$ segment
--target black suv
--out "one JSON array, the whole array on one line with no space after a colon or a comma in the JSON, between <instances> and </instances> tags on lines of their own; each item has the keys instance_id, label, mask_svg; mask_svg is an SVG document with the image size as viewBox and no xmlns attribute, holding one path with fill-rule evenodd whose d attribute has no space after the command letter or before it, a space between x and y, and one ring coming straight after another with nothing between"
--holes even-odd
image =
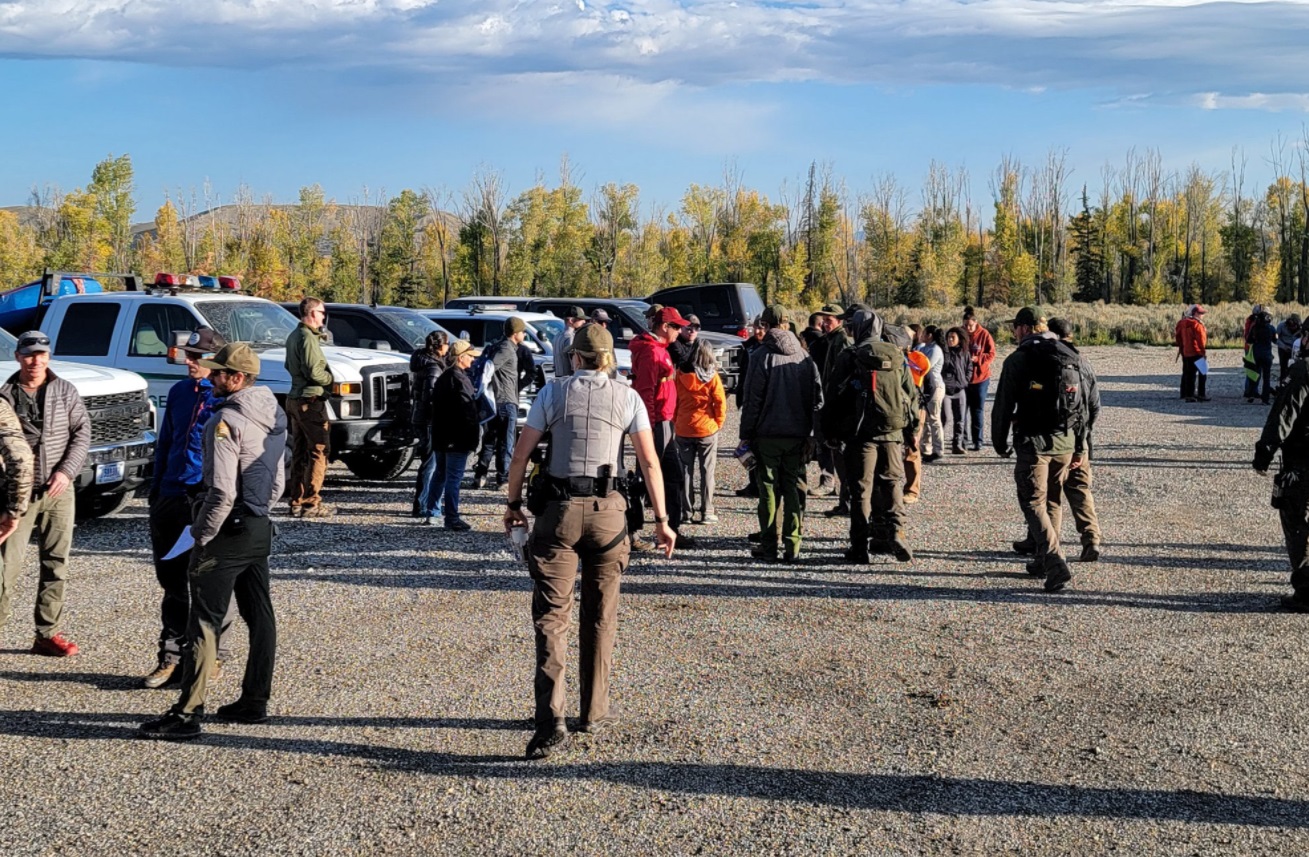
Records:
<instances>
[{"instance_id":1,"label":"black suv","mask_svg":"<svg viewBox=\"0 0 1309 857\"><path fill-rule=\"evenodd\" d=\"M416 310L402 307L335 303L325 304L327 312L327 326L333 346L394 351L401 354L409 354L423 347L429 332L445 329ZM287 302L281 305L298 317L299 303Z\"/></svg>"},{"instance_id":2,"label":"black suv","mask_svg":"<svg viewBox=\"0 0 1309 857\"><path fill-rule=\"evenodd\" d=\"M747 337L747 329L753 320L764 312L764 304L755 286L748 283L715 283L710 284L686 285L663 289L649 296L646 301L677 308L682 315L696 314L702 324L702 330L737 336L743 339Z\"/></svg>"},{"instance_id":3,"label":"black suv","mask_svg":"<svg viewBox=\"0 0 1309 857\"><path fill-rule=\"evenodd\" d=\"M651 304L647 301L633 298L606 298L573 297L569 298L542 298L532 301L527 308L534 312L550 312L562 318L572 306L579 306L588 316L598 309L603 309L611 318L607 328L614 338L616 348L627 349L632 339L646 330L644 314ZM712 345L719 364L725 389L729 391L734 390L740 376L741 337L723 335L706 326L702 316L700 337Z\"/></svg>"}]
</instances>

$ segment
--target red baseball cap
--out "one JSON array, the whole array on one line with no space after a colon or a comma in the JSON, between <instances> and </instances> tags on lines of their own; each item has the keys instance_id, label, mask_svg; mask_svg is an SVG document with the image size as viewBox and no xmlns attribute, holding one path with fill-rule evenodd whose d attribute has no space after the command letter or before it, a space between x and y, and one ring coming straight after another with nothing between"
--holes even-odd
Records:
<instances>
[{"instance_id":1,"label":"red baseball cap","mask_svg":"<svg viewBox=\"0 0 1309 857\"><path fill-rule=\"evenodd\" d=\"M682 316L675 307L663 307L654 314L651 319L651 327L663 323L679 327L689 326L690 322Z\"/></svg>"}]
</instances>

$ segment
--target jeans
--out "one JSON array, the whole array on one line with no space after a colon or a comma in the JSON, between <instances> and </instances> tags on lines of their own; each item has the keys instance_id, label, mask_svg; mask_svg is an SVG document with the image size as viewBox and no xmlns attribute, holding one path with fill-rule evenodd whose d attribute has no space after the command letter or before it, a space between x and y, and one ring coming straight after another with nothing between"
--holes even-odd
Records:
<instances>
[{"instance_id":1,"label":"jeans","mask_svg":"<svg viewBox=\"0 0 1309 857\"><path fill-rule=\"evenodd\" d=\"M498 403L495 417L487 425L476 469L477 474L484 476L489 472L494 457L498 462L497 478L501 481L507 481L516 438L518 415L518 403Z\"/></svg>"},{"instance_id":2,"label":"jeans","mask_svg":"<svg viewBox=\"0 0 1309 857\"><path fill-rule=\"evenodd\" d=\"M1251 379L1247 376L1245 386L1245 395L1248 399L1258 397L1266 404L1271 400L1271 383L1272 361L1271 354L1254 356L1254 362L1257 373L1257 379Z\"/></svg>"},{"instance_id":3,"label":"jeans","mask_svg":"<svg viewBox=\"0 0 1309 857\"><path fill-rule=\"evenodd\" d=\"M983 442L983 414L990 378L976 383L967 385L966 396L971 423L972 444L975 449L980 448Z\"/></svg>"},{"instance_id":4,"label":"jeans","mask_svg":"<svg viewBox=\"0 0 1309 857\"><path fill-rule=\"evenodd\" d=\"M461 484L470 454L466 452L437 453L441 460L440 466L442 475L442 482L434 481L437 491L436 508L443 509L445 522L450 523L459 520L459 508Z\"/></svg>"},{"instance_id":5,"label":"jeans","mask_svg":"<svg viewBox=\"0 0 1309 857\"><path fill-rule=\"evenodd\" d=\"M948 414L951 426L952 447L960 449L965 446L966 403L966 391L962 389L946 396Z\"/></svg>"},{"instance_id":6,"label":"jeans","mask_svg":"<svg viewBox=\"0 0 1309 857\"><path fill-rule=\"evenodd\" d=\"M698 468L699 476L700 509L702 514L707 515L714 513L714 503L715 475L718 440L718 432L705 437L677 437L676 441L680 458L683 482L682 503L684 516L689 518L695 507L695 475Z\"/></svg>"},{"instance_id":7,"label":"jeans","mask_svg":"<svg viewBox=\"0 0 1309 857\"><path fill-rule=\"evenodd\" d=\"M416 514L426 517L436 517L442 515L442 499L444 491L445 473L445 458L442 453L431 450L430 439L420 447L421 463L418 473L413 507Z\"/></svg>"}]
</instances>

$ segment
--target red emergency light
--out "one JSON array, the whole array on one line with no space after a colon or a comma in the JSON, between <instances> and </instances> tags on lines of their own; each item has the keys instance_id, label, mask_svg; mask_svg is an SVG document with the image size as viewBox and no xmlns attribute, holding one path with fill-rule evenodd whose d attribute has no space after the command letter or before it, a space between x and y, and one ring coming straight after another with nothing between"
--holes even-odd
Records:
<instances>
[{"instance_id":1,"label":"red emergency light","mask_svg":"<svg viewBox=\"0 0 1309 857\"><path fill-rule=\"evenodd\" d=\"M181 275L169 273L157 273L154 283L157 286L166 286L175 287L183 285L185 279Z\"/></svg>"},{"instance_id":2,"label":"red emergency light","mask_svg":"<svg viewBox=\"0 0 1309 857\"><path fill-rule=\"evenodd\" d=\"M239 278L235 276L219 276L218 279L219 288L229 290L240 290L241 286Z\"/></svg>"}]
</instances>

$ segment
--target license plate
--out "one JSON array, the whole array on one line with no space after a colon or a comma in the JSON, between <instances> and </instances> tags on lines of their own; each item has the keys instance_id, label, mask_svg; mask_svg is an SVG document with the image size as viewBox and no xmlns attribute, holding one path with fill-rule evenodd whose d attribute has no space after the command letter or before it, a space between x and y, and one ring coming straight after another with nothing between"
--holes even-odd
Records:
<instances>
[{"instance_id":1,"label":"license plate","mask_svg":"<svg viewBox=\"0 0 1309 857\"><path fill-rule=\"evenodd\" d=\"M125 467L125 462L117 461L97 465L95 469L95 480L96 484L107 484L122 481L124 477Z\"/></svg>"}]
</instances>

